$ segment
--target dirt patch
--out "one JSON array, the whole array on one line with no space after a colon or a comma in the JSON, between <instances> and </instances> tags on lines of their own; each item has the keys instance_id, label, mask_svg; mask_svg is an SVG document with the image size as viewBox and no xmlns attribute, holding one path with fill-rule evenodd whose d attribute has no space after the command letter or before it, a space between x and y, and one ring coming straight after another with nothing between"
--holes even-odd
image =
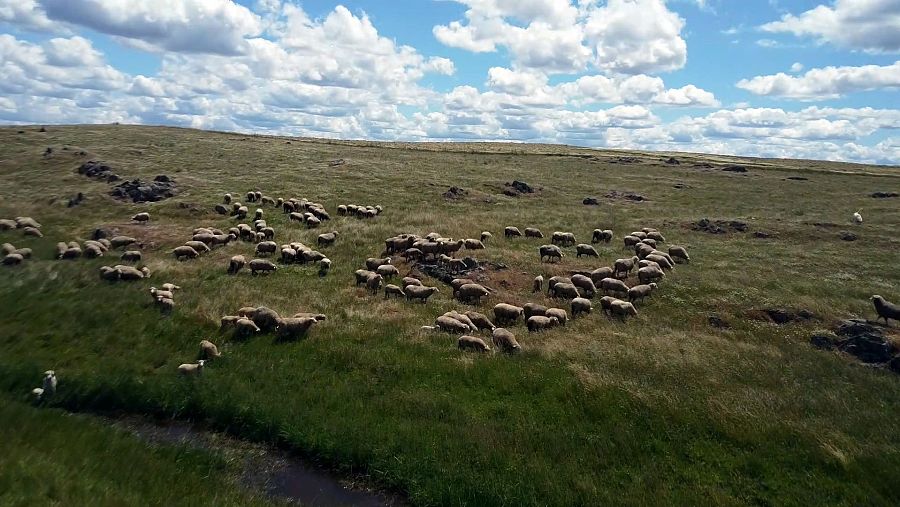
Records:
<instances>
[{"instance_id":1,"label":"dirt patch","mask_svg":"<svg viewBox=\"0 0 900 507\"><path fill-rule=\"evenodd\" d=\"M112 167L100 161L87 161L77 168L78 173L87 177L104 181L110 183L121 180L121 177L115 173Z\"/></svg>"},{"instance_id":2,"label":"dirt patch","mask_svg":"<svg viewBox=\"0 0 900 507\"><path fill-rule=\"evenodd\" d=\"M721 329L727 329L731 327L729 323L717 314L712 314L708 316L708 322L710 326Z\"/></svg>"},{"instance_id":3,"label":"dirt patch","mask_svg":"<svg viewBox=\"0 0 900 507\"><path fill-rule=\"evenodd\" d=\"M812 320L816 318L812 312L804 309L796 310L781 308L767 308L759 310L752 310L750 313L751 317L757 320L765 320L779 325L783 325L795 322L804 322Z\"/></svg>"},{"instance_id":4,"label":"dirt patch","mask_svg":"<svg viewBox=\"0 0 900 507\"><path fill-rule=\"evenodd\" d=\"M810 339L811 344L817 348L825 350L837 350L851 355L863 363L887 367L900 374L900 355L890 340L886 338L879 324L860 319L851 319L839 322L831 333L816 333Z\"/></svg>"},{"instance_id":5,"label":"dirt patch","mask_svg":"<svg viewBox=\"0 0 900 507\"><path fill-rule=\"evenodd\" d=\"M135 203L142 202L157 202L174 196L177 192L176 186L174 180L165 175L160 175L155 177L152 182L147 182L137 179L119 184L110 191L110 195L117 199L124 200L130 200Z\"/></svg>"},{"instance_id":6,"label":"dirt patch","mask_svg":"<svg viewBox=\"0 0 900 507\"><path fill-rule=\"evenodd\" d=\"M650 200L643 195L628 191L610 190L604 197L614 200L621 199L632 201L639 202Z\"/></svg>"},{"instance_id":7,"label":"dirt patch","mask_svg":"<svg viewBox=\"0 0 900 507\"><path fill-rule=\"evenodd\" d=\"M749 226L744 222L736 220L710 220L705 218L689 225L692 230L705 232L713 234L725 234L731 232L746 232L749 230Z\"/></svg>"},{"instance_id":8,"label":"dirt patch","mask_svg":"<svg viewBox=\"0 0 900 507\"><path fill-rule=\"evenodd\" d=\"M885 192L879 191L871 194L872 199L873 198L892 198L900 196L900 193L894 192Z\"/></svg>"}]
</instances>

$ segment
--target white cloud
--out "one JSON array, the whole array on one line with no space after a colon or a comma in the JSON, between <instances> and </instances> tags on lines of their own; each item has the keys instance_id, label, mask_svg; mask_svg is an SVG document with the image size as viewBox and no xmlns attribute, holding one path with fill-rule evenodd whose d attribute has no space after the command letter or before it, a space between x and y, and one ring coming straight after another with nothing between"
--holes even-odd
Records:
<instances>
[{"instance_id":1,"label":"white cloud","mask_svg":"<svg viewBox=\"0 0 900 507\"><path fill-rule=\"evenodd\" d=\"M790 33L799 37L808 36L823 42L846 48L863 50L871 52L900 52L900 3L895 0L835 0L832 6L819 5L798 15L786 14L778 21L767 23L761 26L762 30L774 33Z\"/></svg>"},{"instance_id":2,"label":"white cloud","mask_svg":"<svg viewBox=\"0 0 900 507\"><path fill-rule=\"evenodd\" d=\"M809 100L838 98L849 93L868 90L900 88L900 60L891 65L885 66L870 65L857 67L830 67L811 69L801 76L791 76L784 73L756 77L739 81L736 86L758 95L774 96L794 99Z\"/></svg>"},{"instance_id":3,"label":"white cloud","mask_svg":"<svg viewBox=\"0 0 900 507\"><path fill-rule=\"evenodd\" d=\"M798 62L796 62L792 64L790 68L791 72L797 73L801 72L804 68L804 65Z\"/></svg>"},{"instance_id":4,"label":"white cloud","mask_svg":"<svg viewBox=\"0 0 900 507\"><path fill-rule=\"evenodd\" d=\"M25 28L30 30L41 31L65 31L59 26L47 18L46 14L36 0L0 0L0 22L7 23Z\"/></svg>"}]
</instances>

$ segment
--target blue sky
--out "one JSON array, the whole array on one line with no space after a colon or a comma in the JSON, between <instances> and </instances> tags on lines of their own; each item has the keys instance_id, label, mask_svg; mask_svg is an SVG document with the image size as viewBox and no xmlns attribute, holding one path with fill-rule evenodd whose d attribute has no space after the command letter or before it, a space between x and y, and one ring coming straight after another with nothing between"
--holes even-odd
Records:
<instances>
[{"instance_id":1,"label":"blue sky","mask_svg":"<svg viewBox=\"0 0 900 507\"><path fill-rule=\"evenodd\" d=\"M6 78L0 82L0 123L127 123L164 124L232 131L389 140L470 140L561 143L598 147L707 152L772 157L795 157L900 164L900 0L493 0L291 1L273 0L0 0L0 62Z\"/></svg>"}]
</instances>

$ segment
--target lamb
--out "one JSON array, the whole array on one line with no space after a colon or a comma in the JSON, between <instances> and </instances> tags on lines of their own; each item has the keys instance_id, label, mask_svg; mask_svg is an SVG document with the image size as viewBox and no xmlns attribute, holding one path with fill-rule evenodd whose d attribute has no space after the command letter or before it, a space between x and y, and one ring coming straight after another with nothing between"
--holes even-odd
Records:
<instances>
[{"instance_id":1,"label":"lamb","mask_svg":"<svg viewBox=\"0 0 900 507\"><path fill-rule=\"evenodd\" d=\"M476 304L480 303L481 298L488 295L489 291L479 284L463 284L455 293L457 299L462 302L471 302L473 298Z\"/></svg>"},{"instance_id":2,"label":"lamb","mask_svg":"<svg viewBox=\"0 0 900 507\"><path fill-rule=\"evenodd\" d=\"M548 308L542 305L534 303L526 303L523 307L523 314L526 320L527 319L535 315L546 316L546 312L548 311Z\"/></svg>"},{"instance_id":3,"label":"lamb","mask_svg":"<svg viewBox=\"0 0 900 507\"><path fill-rule=\"evenodd\" d=\"M510 226L506 227L505 226L504 233L505 237L509 238L512 237L520 237L523 235L522 234L518 228Z\"/></svg>"},{"instance_id":4,"label":"lamb","mask_svg":"<svg viewBox=\"0 0 900 507\"><path fill-rule=\"evenodd\" d=\"M627 277L628 275L639 261L639 257L635 256L627 260L626 258L618 259L614 262L614 276L618 277L619 275L623 275L623 277Z\"/></svg>"},{"instance_id":5,"label":"lamb","mask_svg":"<svg viewBox=\"0 0 900 507\"><path fill-rule=\"evenodd\" d=\"M260 332L260 328L251 320L245 317L241 317L234 323L235 331L235 335L240 336L247 336L251 334Z\"/></svg>"},{"instance_id":6,"label":"lamb","mask_svg":"<svg viewBox=\"0 0 900 507\"><path fill-rule=\"evenodd\" d=\"M435 324L438 329L450 333L464 333L470 330L468 325L454 318L444 315L436 317Z\"/></svg>"},{"instance_id":7,"label":"lamb","mask_svg":"<svg viewBox=\"0 0 900 507\"><path fill-rule=\"evenodd\" d=\"M539 229L530 227L524 230L524 233L525 237L538 238L544 238L544 235Z\"/></svg>"},{"instance_id":8,"label":"lamb","mask_svg":"<svg viewBox=\"0 0 900 507\"><path fill-rule=\"evenodd\" d=\"M367 277L366 282L366 286L369 291L374 294L378 291L382 284L383 280L383 276L376 273L372 273Z\"/></svg>"},{"instance_id":9,"label":"lamb","mask_svg":"<svg viewBox=\"0 0 900 507\"><path fill-rule=\"evenodd\" d=\"M194 240L185 242L185 246L191 247L193 249L199 254L209 253L210 249L204 242L198 241L192 241Z\"/></svg>"},{"instance_id":10,"label":"lamb","mask_svg":"<svg viewBox=\"0 0 900 507\"><path fill-rule=\"evenodd\" d=\"M576 288L580 289L584 292L587 297L593 297L596 292L596 287L591 278L580 274L576 274L571 277L572 283Z\"/></svg>"},{"instance_id":11,"label":"lamb","mask_svg":"<svg viewBox=\"0 0 900 507\"><path fill-rule=\"evenodd\" d=\"M487 231L483 231L480 236L481 242L485 242L492 238L492 234L491 233Z\"/></svg>"},{"instance_id":12,"label":"lamb","mask_svg":"<svg viewBox=\"0 0 900 507\"><path fill-rule=\"evenodd\" d=\"M36 397L37 401L41 401L43 398L51 396L55 394L58 385L58 381L56 376L54 370L48 370L44 372L44 376L42 379L42 387L36 388L32 390L32 394Z\"/></svg>"},{"instance_id":13,"label":"lamb","mask_svg":"<svg viewBox=\"0 0 900 507\"><path fill-rule=\"evenodd\" d=\"M613 237L613 233L611 230L607 230L595 229L592 234L592 238L591 243L597 243L602 242L609 243Z\"/></svg>"},{"instance_id":14,"label":"lamb","mask_svg":"<svg viewBox=\"0 0 900 507\"><path fill-rule=\"evenodd\" d=\"M190 246L180 246L175 248L172 252L177 260L184 260L185 258L192 259L198 258L200 254Z\"/></svg>"},{"instance_id":15,"label":"lamb","mask_svg":"<svg viewBox=\"0 0 900 507\"><path fill-rule=\"evenodd\" d=\"M533 283L533 288L532 292L537 293L542 292L542 290L544 279L542 275L538 275L540 276L535 277Z\"/></svg>"},{"instance_id":16,"label":"lamb","mask_svg":"<svg viewBox=\"0 0 900 507\"><path fill-rule=\"evenodd\" d=\"M538 316L532 316L527 319L526 326L529 332L539 332L556 326L559 322L556 317Z\"/></svg>"},{"instance_id":17,"label":"lamb","mask_svg":"<svg viewBox=\"0 0 900 507\"><path fill-rule=\"evenodd\" d=\"M198 375L201 373L205 363L205 360L200 359L195 363L187 363L179 365L178 372L183 375Z\"/></svg>"},{"instance_id":18,"label":"lamb","mask_svg":"<svg viewBox=\"0 0 900 507\"><path fill-rule=\"evenodd\" d=\"M660 269L652 266L648 266L642 267L638 270L638 279L641 284L648 284L652 282L662 280L665 276L664 272Z\"/></svg>"},{"instance_id":19,"label":"lamb","mask_svg":"<svg viewBox=\"0 0 900 507\"><path fill-rule=\"evenodd\" d=\"M143 223L150 221L150 214L146 212L142 212L133 216L130 220Z\"/></svg>"},{"instance_id":20,"label":"lamb","mask_svg":"<svg viewBox=\"0 0 900 507\"><path fill-rule=\"evenodd\" d=\"M26 227L22 229L25 236L38 237L38 238L43 237L43 235L38 229L31 227Z\"/></svg>"},{"instance_id":21,"label":"lamb","mask_svg":"<svg viewBox=\"0 0 900 507\"><path fill-rule=\"evenodd\" d=\"M878 318L875 320L884 319L886 325L889 325L889 320L892 319L900 321L900 305L889 302L879 295L874 295L870 298L873 302Z\"/></svg>"},{"instance_id":22,"label":"lamb","mask_svg":"<svg viewBox=\"0 0 900 507\"><path fill-rule=\"evenodd\" d=\"M411 277L404 277L402 280L402 287L405 287L409 285L414 285L421 286L422 282L419 280L415 278Z\"/></svg>"},{"instance_id":23,"label":"lamb","mask_svg":"<svg viewBox=\"0 0 900 507\"><path fill-rule=\"evenodd\" d=\"M122 248L138 242L135 238L126 236L114 236L110 241L111 248L116 249Z\"/></svg>"},{"instance_id":24,"label":"lamb","mask_svg":"<svg viewBox=\"0 0 900 507\"><path fill-rule=\"evenodd\" d=\"M579 258L583 255L598 258L599 256L596 250L591 245L583 244L578 244L576 247L576 257Z\"/></svg>"},{"instance_id":25,"label":"lamb","mask_svg":"<svg viewBox=\"0 0 900 507\"><path fill-rule=\"evenodd\" d=\"M338 231L333 231L329 233L320 234L317 238L317 246L328 246L333 245L338 235Z\"/></svg>"},{"instance_id":26,"label":"lamb","mask_svg":"<svg viewBox=\"0 0 900 507\"><path fill-rule=\"evenodd\" d=\"M491 349L481 338L465 335L458 339L457 343L460 350L471 350L477 352L489 352Z\"/></svg>"},{"instance_id":27,"label":"lamb","mask_svg":"<svg viewBox=\"0 0 900 507\"><path fill-rule=\"evenodd\" d=\"M595 285L600 283L604 278L612 278L614 274L613 268L607 267L602 267L591 271L590 276L591 280L595 283Z\"/></svg>"},{"instance_id":28,"label":"lamb","mask_svg":"<svg viewBox=\"0 0 900 507\"><path fill-rule=\"evenodd\" d=\"M521 348L513 333L504 328L495 328L492 333L492 339L495 346L502 351L508 353L514 353L520 350Z\"/></svg>"},{"instance_id":29,"label":"lamb","mask_svg":"<svg viewBox=\"0 0 900 507\"><path fill-rule=\"evenodd\" d=\"M403 290L407 300L420 299L424 305L426 303L428 298L440 290L436 287L429 287L418 285L406 285Z\"/></svg>"},{"instance_id":30,"label":"lamb","mask_svg":"<svg viewBox=\"0 0 900 507\"><path fill-rule=\"evenodd\" d=\"M632 303L618 300L612 302L610 308L611 314L621 317L623 320L628 316L637 316L637 312L635 308Z\"/></svg>"},{"instance_id":31,"label":"lamb","mask_svg":"<svg viewBox=\"0 0 900 507\"><path fill-rule=\"evenodd\" d=\"M376 271L379 266L391 264L392 261L390 257L387 257L382 259L376 258L368 258L365 262L366 268L371 271Z\"/></svg>"},{"instance_id":32,"label":"lamb","mask_svg":"<svg viewBox=\"0 0 900 507\"><path fill-rule=\"evenodd\" d=\"M488 330L493 331L496 327L485 315L478 312L471 311L467 311L463 314L480 330Z\"/></svg>"},{"instance_id":33,"label":"lamb","mask_svg":"<svg viewBox=\"0 0 900 507\"><path fill-rule=\"evenodd\" d=\"M627 294L629 287L622 281L618 279L614 278L607 278L602 280L600 284L600 288L606 293L618 293Z\"/></svg>"},{"instance_id":34,"label":"lamb","mask_svg":"<svg viewBox=\"0 0 900 507\"><path fill-rule=\"evenodd\" d=\"M673 246L675 245L669 247L668 252L671 257L677 262L680 260L688 263L690 262L690 258L685 248L680 246Z\"/></svg>"},{"instance_id":35,"label":"lamb","mask_svg":"<svg viewBox=\"0 0 900 507\"><path fill-rule=\"evenodd\" d=\"M275 253L278 247L276 243L272 241L264 241L256 244L256 255L261 256L269 255Z\"/></svg>"},{"instance_id":36,"label":"lamb","mask_svg":"<svg viewBox=\"0 0 900 507\"><path fill-rule=\"evenodd\" d=\"M543 263L544 258L546 257L548 262L552 261L554 258L558 261L560 261L563 254L561 250L558 246L554 245L543 245L539 247L540 259Z\"/></svg>"},{"instance_id":37,"label":"lamb","mask_svg":"<svg viewBox=\"0 0 900 507\"><path fill-rule=\"evenodd\" d=\"M278 268L276 265L269 261L264 259L252 259L249 263L249 268L251 272L251 275L255 276L259 272L268 273L276 271Z\"/></svg>"},{"instance_id":38,"label":"lamb","mask_svg":"<svg viewBox=\"0 0 900 507\"><path fill-rule=\"evenodd\" d=\"M124 252L121 257L122 262L140 262L142 259L142 253L139 251L130 250Z\"/></svg>"},{"instance_id":39,"label":"lamb","mask_svg":"<svg viewBox=\"0 0 900 507\"><path fill-rule=\"evenodd\" d=\"M629 302L633 302L638 299L642 301L645 297L650 295L652 291L659 287L655 283L646 284L638 285L633 287L628 290L628 296Z\"/></svg>"},{"instance_id":40,"label":"lamb","mask_svg":"<svg viewBox=\"0 0 900 507\"><path fill-rule=\"evenodd\" d=\"M23 228L29 227L39 229L43 226L42 225L30 217L15 217L16 228Z\"/></svg>"},{"instance_id":41,"label":"lamb","mask_svg":"<svg viewBox=\"0 0 900 507\"><path fill-rule=\"evenodd\" d=\"M567 312L563 309L559 308L551 308L546 310L545 315L547 317L552 317L557 319L559 325L565 326L568 320Z\"/></svg>"},{"instance_id":42,"label":"lamb","mask_svg":"<svg viewBox=\"0 0 900 507\"><path fill-rule=\"evenodd\" d=\"M368 278L373 273L372 271L360 269L355 271L354 273L356 281L356 286L364 284Z\"/></svg>"},{"instance_id":43,"label":"lamb","mask_svg":"<svg viewBox=\"0 0 900 507\"><path fill-rule=\"evenodd\" d=\"M398 268L389 264L385 264L377 267L376 272L380 275L385 278L392 278L395 276L399 276L399 272Z\"/></svg>"},{"instance_id":44,"label":"lamb","mask_svg":"<svg viewBox=\"0 0 900 507\"><path fill-rule=\"evenodd\" d=\"M277 329L278 337L283 340L292 340L306 336L312 326L318 322L315 318L279 318L277 321Z\"/></svg>"},{"instance_id":45,"label":"lamb","mask_svg":"<svg viewBox=\"0 0 900 507\"><path fill-rule=\"evenodd\" d=\"M470 250L476 250L485 249L485 245L480 240L474 239L464 239L464 245L465 249Z\"/></svg>"},{"instance_id":46,"label":"lamb","mask_svg":"<svg viewBox=\"0 0 900 507\"><path fill-rule=\"evenodd\" d=\"M496 322L501 324L508 323L514 323L524 312L523 308L504 303L500 303L492 307Z\"/></svg>"},{"instance_id":47,"label":"lamb","mask_svg":"<svg viewBox=\"0 0 900 507\"><path fill-rule=\"evenodd\" d=\"M384 296L386 300L392 295L400 297L404 297L405 295L402 288L396 285L390 284L384 285Z\"/></svg>"}]
</instances>

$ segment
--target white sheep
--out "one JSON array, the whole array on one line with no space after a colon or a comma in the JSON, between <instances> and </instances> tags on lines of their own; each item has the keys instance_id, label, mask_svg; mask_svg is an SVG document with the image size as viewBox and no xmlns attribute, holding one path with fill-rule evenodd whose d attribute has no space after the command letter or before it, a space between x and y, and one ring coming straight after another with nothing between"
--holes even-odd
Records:
<instances>
[{"instance_id":1,"label":"white sheep","mask_svg":"<svg viewBox=\"0 0 900 507\"><path fill-rule=\"evenodd\" d=\"M856 224L861 224L863 223L863 219L861 214L860 213L861 210L859 210L853 214L853 217Z\"/></svg>"},{"instance_id":2,"label":"white sheep","mask_svg":"<svg viewBox=\"0 0 900 507\"><path fill-rule=\"evenodd\" d=\"M44 376L42 380L42 387L36 388L32 390L32 393L36 398L39 401L45 397L52 396L56 391L58 381L56 376L54 370L48 370L44 372Z\"/></svg>"},{"instance_id":3,"label":"white sheep","mask_svg":"<svg viewBox=\"0 0 900 507\"><path fill-rule=\"evenodd\" d=\"M201 372L206 361L201 359L194 363L188 363L182 364L178 366L178 372L183 375L199 375Z\"/></svg>"}]
</instances>

